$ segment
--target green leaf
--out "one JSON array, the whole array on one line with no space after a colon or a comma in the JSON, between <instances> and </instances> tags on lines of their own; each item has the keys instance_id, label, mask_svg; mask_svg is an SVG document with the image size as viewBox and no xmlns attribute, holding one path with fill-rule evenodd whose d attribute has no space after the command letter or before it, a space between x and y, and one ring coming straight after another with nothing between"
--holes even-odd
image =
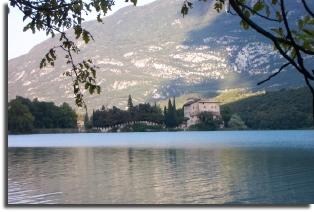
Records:
<instances>
[{"instance_id":1,"label":"green leaf","mask_svg":"<svg viewBox=\"0 0 314 212\"><path fill-rule=\"evenodd\" d=\"M293 48L290 54L291 58L294 59L296 58L296 52L294 48Z\"/></svg>"},{"instance_id":2,"label":"green leaf","mask_svg":"<svg viewBox=\"0 0 314 212\"><path fill-rule=\"evenodd\" d=\"M283 18L280 12L278 11L276 11L276 16L279 21L282 21L283 19Z\"/></svg>"},{"instance_id":3,"label":"green leaf","mask_svg":"<svg viewBox=\"0 0 314 212\"><path fill-rule=\"evenodd\" d=\"M40 63L40 69L41 69L46 66L46 60L47 59L43 58Z\"/></svg>"},{"instance_id":4,"label":"green leaf","mask_svg":"<svg viewBox=\"0 0 314 212\"><path fill-rule=\"evenodd\" d=\"M83 33L83 40L84 40L86 44L90 41L90 36L88 31L84 30L83 31L82 35Z\"/></svg>"},{"instance_id":5,"label":"green leaf","mask_svg":"<svg viewBox=\"0 0 314 212\"><path fill-rule=\"evenodd\" d=\"M258 1L258 3L257 1L253 7L253 11L256 12L257 12L263 9L265 6L264 2L260 1Z\"/></svg>"},{"instance_id":6,"label":"green leaf","mask_svg":"<svg viewBox=\"0 0 314 212\"><path fill-rule=\"evenodd\" d=\"M181 9L181 13L183 16L183 17L188 14L188 10L189 10L187 6L185 5L187 4L184 4Z\"/></svg>"},{"instance_id":7,"label":"green leaf","mask_svg":"<svg viewBox=\"0 0 314 212\"><path fill-rule=\"evenodd\" d=\"M271 13L270 12L269 6L267 5L265 5L265 12L267 17L269 17Z\"/></svg>"},{"instance_id":8,"label":"green leaf","mask_svg":"<svg viewBox=\"0 0 314 212\"><path fill-rule=\"evenodd\" d=\"M95 89L95 87L91 85L89 88L89 93L92 94L94 93Z\"/></svg>"},{"instance_id":9,"label":"green leaf","mask_svg":"<svg viewBox=\"0 0 314 212\"><path fill-rule=\"evenodd\" d=\"M246 21L242 20L241 20L240 24L242 28L246 30L249 29L249 25Z\"/></svg>"},{"instance_id":10,"label":"green leaf","mask_svg":"<svg viewBox=\"0 0 314 212\"><path fill-rule=\"evenodd\" d=\"M23 32L28 31L26 30L30 29L31 24L29 23L23 28Z\"/></svg>"},{"instance_id":11,"label":"green leaf","mask_svg":"<svg viewBox=\"0 0 314 212\"><path fill-rule=\"evenodd\" d=\"M283 30L280 26L280 28L271 28L272 32L273 31L282 37L284 36Z\"/></svg>"},{"instance_id":12,"label":"green leaf","mask_svg":"<svg viewBox=\"0 0 314 212\"><path fill-rule=\"evenodd\" d=\"M72 28L74 28L75 36L76 34L76 39L77 39L81 36L82 32L82 30L81 26L77 25Z\"/></svg>"},{"instance_id":13,"label":"green leaf","mask_svg":"<svg viewBox=\"0 0 314 212\"><path fill-rule=\"evenodd\" d=\"M85 85L85 89L88 89L90 85L89 82L86 82Z\"/></svg>"},{"instance_id":14,"label":"green leaf","mask_svg":"<svg viewBox=\"0 0 314 212\"><path fill-rule=\"evenodd\" d=\"M314 30L306 29L302 29L302 31L311 36L314 38Z\"/></svg>"},{"instance_id":15,"label":"green leaf","mask_svg":"<svg viewBox=\"0 0 314 212\"><path fill-rule=\"evenodd\" d=\"M102 15L98 14L97 17L97 21L99 22L103 22L101 18L99 17Z\"/></svg>"},{"instance_id":16,"label":"green leaf","mask_svg":"<svg viewBox=\"0 0 314 212\"><path fill-rule=\"evenodd\" d=\"M101 90L100 86L96 86L97 94L100 94Z\"/></svg>"},{"instance_id":17,"label":"green leaf","mask_svg":"<svg viewBox=\"0 0 314 212\"><path fill-rule=\"evenodd\" d=\"M96 70L93 68L91 68L91 72L94 78L96 78Z\"/></svg>"}]
</instances>

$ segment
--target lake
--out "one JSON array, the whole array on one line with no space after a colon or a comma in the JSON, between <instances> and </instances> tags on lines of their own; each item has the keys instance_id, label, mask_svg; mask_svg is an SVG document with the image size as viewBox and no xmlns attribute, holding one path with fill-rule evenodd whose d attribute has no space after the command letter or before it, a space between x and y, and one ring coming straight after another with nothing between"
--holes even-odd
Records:
<instances>
[{"instance_id":1,"label":"lake","mask_svg":"<svg viewBox=\"0 0 314 212\"><path fill-rule=\"evenodd\" d=\"M75 134L12 135L8 136L8 204L15 204L295 204L307 204L314 203L314 131L249 131L185 132L129 133Z\"/></svg>"}]
</instances>

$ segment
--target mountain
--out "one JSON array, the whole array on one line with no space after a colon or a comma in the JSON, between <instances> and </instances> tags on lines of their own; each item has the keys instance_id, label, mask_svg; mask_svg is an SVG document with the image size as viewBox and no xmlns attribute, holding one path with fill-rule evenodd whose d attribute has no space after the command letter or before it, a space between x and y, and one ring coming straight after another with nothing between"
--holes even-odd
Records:
<instances>
[{"instance_id":1,"label":"mountain","mask_svg":"<svg viewBox=\"0 0 314 212\"><path fill-rule=\"evenodd\" d=\"M93 21L86 22L84 26L91 32L95 40L87 45L81 40L76 40L82 51L75 58L76 62L86 58L91 58L99 67L97 74L97 80L102 89L101 94L90 96L86 93L86 101L89 108L98 108L102 105L109 106L115 105L124 108L127 102L127 96L131 93L134 103L147 101L152 102L174 96L187 95L191 93L197 93L201 95L213 95L231 89L249 90L251 91L279 89L283 87L293 87L303 84L303 80L293 69L287 69L275 78L261 86L256 86L256 83L264 79L279 68L283 64L283 59L273 51L272 45L252 30L245 31L240 28L238 17L223 13L217 13L213 8L214 0L203 3L195 0L194 7L184 19L180 13L183 0L158 0L150 4L138 7L130 6L121 9L114 14L103 19L103 24ZM9 100L18 95L30 98L37 98L44 101L53 101L57 103L67 102L74 106L73 92L70 79L62 75L69 68L65 62L62 52L57 52L58 59L54 67L50 67L40 70L39 65L41 59L48 49L57 44L58 38L47 40L33 48L28 54L9 60L8 65L8 96ZM292 10L296 8L297 1L289 1L288 7ZM293 15L302 13L304 11L293 11Z\"/></svg>"}]
</instances>

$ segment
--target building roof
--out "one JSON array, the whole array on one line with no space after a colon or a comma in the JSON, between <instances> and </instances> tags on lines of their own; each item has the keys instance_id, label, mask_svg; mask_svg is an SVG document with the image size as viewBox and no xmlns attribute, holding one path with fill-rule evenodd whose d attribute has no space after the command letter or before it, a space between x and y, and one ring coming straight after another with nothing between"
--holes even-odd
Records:
<instances>
[{"instance_id":1,"label":"building roof","mask_svg":"<svg viewBox=\"0 0 314 212\"><path fill-rule=\"evenodd\" d=\"M182 106L184 107L192 104L196 102L201 100L202 99L198 99L194 98L195 99L188 99L188 101Z\"/></svg>"},{"instance_id":2,"label":"building roof","mask_svg":"<svg viewBox=\"0 0 314 212\"><path fill-rule=\"evenodd\" d=\"M197 102L204 103L221 103L217 101L205 100L201 100Z\"/></svg>"},{"instance_id":3,"label":"building roof","mask_svg":"<svg viewBox=\"0 0 314 212\"><path fill-rule=\"evenodd\" d=\"M188 106L192 104L197 102L202 103L221 103L217 101L207 100L203 99L205 100L199 99L190 99L192 100L188 100L183 106L183 107Z\"/></svg>"}]
</instances>

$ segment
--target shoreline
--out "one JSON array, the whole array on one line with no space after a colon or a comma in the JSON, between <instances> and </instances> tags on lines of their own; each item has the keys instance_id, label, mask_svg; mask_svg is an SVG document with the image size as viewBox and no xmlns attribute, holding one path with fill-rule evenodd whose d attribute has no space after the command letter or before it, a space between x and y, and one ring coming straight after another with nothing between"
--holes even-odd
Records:
<instances>
[{"instance_id":1,"label":"shoreline","mask_svg":"<svg viewBox=\"0 0 314 212\"><path fill-rule=\"evenodd\" d=\"M58 132L56 133L52 131L42 131L34 133L7 133L7 136L30 135L52 135L73 134L118 134L139 133L160 133L164 132L166 133L175 132L173 133L186 132L196 133L203 132L250 132L254 131L258 132L277 131L314 131L314 128L308 128L304 129L251 129L241 130L233 129L213 130L204 131L188 130L173 130L153 131L141 131L121 132L111 132L91 131L80 131L76 130L71 132L70 129L68 132L62 131L64 132Z\"/></svg>"}]
</instances>

